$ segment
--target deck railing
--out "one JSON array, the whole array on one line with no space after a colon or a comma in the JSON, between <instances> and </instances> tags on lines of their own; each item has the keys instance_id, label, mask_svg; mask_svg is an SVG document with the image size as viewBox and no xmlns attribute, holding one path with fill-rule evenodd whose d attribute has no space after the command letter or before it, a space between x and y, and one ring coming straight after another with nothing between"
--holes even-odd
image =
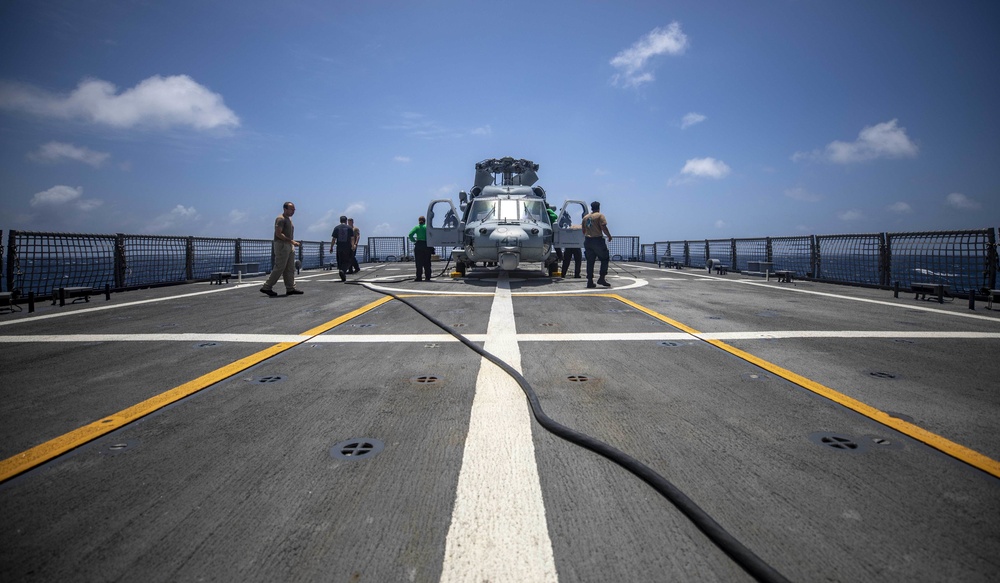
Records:
<instances>
[{"instance_id":1,"label":"deck railing","mask_svg":"<svg viewBox=\"0 0 1000 583\"><path fill-rule=\"evenodd\" d=\"M643 261L656 262L663 257L672 257L683 266L704 268L709 258L727 262L735 271L747 271L749 262L770 262L772 271L794 271L797 277L832 283L876 287L888 289L897 286L906 290L914 283L947 284L950 295L965 297L971 292L979 293L984 289L996 289L998 268L997 229L934 232L819 235L795 237L768 237L752 239L724 239L664 241L642 246L653 255L644 254Z\"/></svg>"},{"instance_id":2,"label":"deck railing","mask_svg":"<svg viewBox=\"0 0 1000 583\"><path fill-rule=\"evenodd\" d=\"M795 271L798 278L852 285L907 289L914 283L947 284L951 296L962 296L997 287L998 260L996 228L964 231L856 234L662 241L643 245L637 236L615 236L609 247L613 260L655 262L669 255L683 266L704 268L710 258L726 262L735 271L746 271L751 262L770 262L773 270ZM32 293L39 298L50 297L58 288L83 286L114 291L209 280L212 272L233 270L233 264L256 264L260 274L269 272L273 263L271 240L113 234L79 234L14 231L9 231L5 254L0 230L0 291L13 291L21 299ZM358 245L358 262L405 261L412 257L411 244L406 237L368 237L368 245ZM330 268L334 260L325 241L304 241L296 251L303 270ZM450 255L450 247L436 250L442 258Z\"/></svg>"}]
</instances>

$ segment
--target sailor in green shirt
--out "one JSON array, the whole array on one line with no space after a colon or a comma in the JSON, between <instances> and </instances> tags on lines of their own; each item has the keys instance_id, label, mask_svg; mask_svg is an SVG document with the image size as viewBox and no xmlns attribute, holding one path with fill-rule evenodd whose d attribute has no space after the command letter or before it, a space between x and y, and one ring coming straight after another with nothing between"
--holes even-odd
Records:
<instances>
[{"instance_id":1,"label":"sailor in green shirt","mask_svg":"<svg viewBox=\"0 0 1000 583\"><path fill-rule=\"evenodd\" d=\"M547 213L550 219L550 223L554 228L557 224L558 220L558 216L555 211L555 207L551 205L547 205L546 208Z\"/></svg>"},{"instance_id":2,"label":"sailor in green shirt","mask_svg":"<svg viewBox=\"0 0 1000 583\"><path fill-rule=\"evenodd\" d=\"M414 255L416 266L416 277L414 281L422 281L422 274L425 274L426 281L430 281L431 277L431 262L432 250L428 247L426 242L427 228L425 222L427 221L423 215L418 218L418 224L408 233L408 239L414 243Z\"/></svg>"}]
</instances>

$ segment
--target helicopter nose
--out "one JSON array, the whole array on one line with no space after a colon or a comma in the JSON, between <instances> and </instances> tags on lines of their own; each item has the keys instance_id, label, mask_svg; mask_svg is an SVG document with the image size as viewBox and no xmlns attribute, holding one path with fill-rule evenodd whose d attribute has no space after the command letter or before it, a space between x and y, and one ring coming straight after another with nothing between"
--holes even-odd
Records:
<instances>
[{"instance_id":1,"label":"helicopter nose","mask_svg":"<svg viewBox=\"0 0 1000 583\"><path fill-rule=\"evenodd\" d=\"M498 260L499 266L502 269L508 271L516 269L519 263L519 254L515 252L505 252L499 254Z\"/></svg>"}]
</instances>

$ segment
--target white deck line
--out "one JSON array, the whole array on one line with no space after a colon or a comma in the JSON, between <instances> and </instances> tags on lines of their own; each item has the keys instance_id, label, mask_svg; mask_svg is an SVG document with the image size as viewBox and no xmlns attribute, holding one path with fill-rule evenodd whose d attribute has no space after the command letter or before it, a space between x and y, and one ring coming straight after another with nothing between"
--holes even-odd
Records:
<instances>
[{"instance_id":1,"label":"white deck line","mask_svg":"<svg viewBox=\"0 0 1000 583\"><path fill-rule=\"evenodd\" d=\"M446 583L459 582L537 582L558 581L545 513L532 438L531 414L524 394L514 380L494 364L483 358L478 377L451 523L447 537L441 581ZM491 311L485 348L520 372L521 368L509 282L505 276L500 276Z\"/></svg>"},{"instance_id":2,"label":"white deck line","mask_svg":"<svg viewBox=\"0 0 1000 583\"><path fill-rule=\"evenodd\" d=\"M905 304L865 298L859 298L824 292L802 289L774 283L748 279L723 278L701 273L694 273L690 271L678 271L676 275L715 281L723 281L742 285L759 286L786 291L839 299L887 306L897 308L929 312L949 316L975 319L996 322L1000 321L995 317L985 316L971 313L950 311L922 305L916 303L910 304ZM629 265L629 267L639 270L662 270L655 267Z\"/></svg>"},{"instance_id":3,"label":"white deck line","mask_svg":"<svg viewBox=\"0 0 1000 583\"><path fill-rule=\"evenodd\" d=\"M654 278L661 281L672 280L676 282L689 281L694 278L721 283L734 283L742 285L764 286L774 289L815 295L845 300L877 304L902 309L908 309L929 312L941 315L975 319L996 322L1000 322L996 317L944 310L917 304L904 304L802 289L745 279L730 279L687 271L670 272L671 277ZM175 300L190 297L240 289L261 284L264 280L259 278L254 280L248 279L241 284L174 296L84 308L70 311L33 316L0 322L1 327L54 318L65 317L86 313ZM527 291L515 293L512 295L568 295L584 293L614 293L648 285L648 280L623 276L609 276L618 279L632 279L633 283L620 287L589 289L572 289L549 291ZM492 295L488 292L467 292L440 290L426 290L385 287L371 283L378 280L358 281L371 289L397 292L402 294L453 295ZM339 281L315 279L328 276L323 273L298 276L296 280L311 280L316 282ZM665 270L650 266L627 264L630 268L642 271L657 271L666 274ZM210 285L205 282L192 285Z\"/></svg>"},{"instance_id":4,"label":"white deck line","mask_svg":"<svg viewBox=\"0 0 1000 583\"><path fill-rule=\"evenodd\" d=\"M772 330L689 334L684 332L608 333L566 333L516 334L516 342L579 342L684 340L693 337L708 340L801 339L806 338L843 338L984 339L1000 339L1000 332L883 330ZM207 333L158 333L154 334L79 334L57 335L0 335L0 343L170 342L220 342L273 344L287 342L300 342L307 338L307 343L357 344L414 343L450 343L459 341L449 334L399 335L361 335L327 334L310 338L304 335ZM466 334L465 337L474 342L486 342L487 334Z\"/></svg>"}]
</instances>

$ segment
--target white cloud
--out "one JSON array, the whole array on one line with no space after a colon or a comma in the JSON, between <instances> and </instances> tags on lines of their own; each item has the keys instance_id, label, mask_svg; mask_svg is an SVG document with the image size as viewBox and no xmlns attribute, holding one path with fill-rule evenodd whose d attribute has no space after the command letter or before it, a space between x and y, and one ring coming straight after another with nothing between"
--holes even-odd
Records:
<instances>
[{"instance_id":1,"label":"white cloud","mask_svg":"<svg viewBox=\"0 0 1000 583\"><path fill-rule=\"evenodd\" d=\"M450 131L431 119L422 114L414 112L404 112L399 115L402 118L400 122L383 126L383 129L402 131L411 136L423 138L437 138L448 135Z\"/></svg>"},{"instance_id":2,"label":"white cloud","mask_svg":"<svg viewBox=\"0 0 1000 583\"><path fill-rule=\"evenodd\" d=\"M706 116L695 112L692 112L685 115L682 119L681 125L681 129L685 129L692 126L702 122L708 118Z\"/></svg>"},{"instance_id":3,"label":"white cloud","mask_svg":"<svg viewBox=\"0 0 1000 583\"><path fill-rule=\"evenodd\" d=\"M449 184L439 187L434 193L434 198L450 198L456 194L461 188L456 184Z\"/></svg>"},{"instance_id":4,"label":"white cloud","mask_svg":"<svg viewBox=\"0 0 1000 583\"><path fill-rule=\"evenodd\" d=\"M65 159L82 162L90 165L94 167L99 167L110 157L110 153L99 152L83 147L79 147L71 144L53 141L45 144L40 147L38 151L32 152L28 155L30 159L40 162L59 162Z\"/></svg>"},{"instance_id":5,"label":"white cloud","mask_svg":"<svg viewBox=\"0 0 1000 583\"><path fill-rule=\"evenodd\" d=\"M84 189L80 187L75 188L67 186L58 185L53 187L48 190L34 194L30 203L33 206L53 204L63 204L68 203L81 197Z\"/></svg>"},{"instance_id":6,"label":"white cloud","mask_svg":"<svg viewBox=\"0 0 1000 583\"><path fill-rule=\"evenodd\" d=\"M76 202L76 209L82 212L87 212L95 209L99 207L103 204L103 201L98 199L81 199Z\"/></svg>"},{"instance_id":7,"label":"white cloud","mask_svg":"<svg viewBox=\"0 0 1000 583\"><path fill-rule=\"evenodd\" d=\"M631 47L618 53L609 63L620 71L612 77L612 84L628 87L635 87L653 80L653 74L647 69L652 58L663 54L674 55L683 54L688 45L688 39L682 31L679 23L675 21L665 28L657 27L634 43Z\"/></svg>"},{"instance_id":8,"label":"white cloud","mask_svg":"<svg viewBox=\"0 0 1000 583\"><path fill-rule=\"evenodd\" d=\"M981 208L981 204L977 201L961 193L954 192L947 195L946 200L946 204L954 208L962 210L976 210Z\"/></svg>"},{"instance_id":9,"label":"white cloud","mask_svg":"<svg viewBox=\"0 0 1000 583\"><path fill-rule=\"evenodd\" d=\"M705 177L719 179L728 175L731 171L730 167L723 162L710 157L692 159L688 160L682 169L681 174L699 177Z\"/></svg>"},{"instance_id":10,"label":"white cloud","mask_svg":"<svg viewBox=\"0 0 1000 583\"><path fill-rule=\"evenodd\" d=\"M306 231L310 233L315 233L317 232L327 234L331 233L335 225L339 223L339 217L343 214L334 210L327 210L320 219L306 227Z\"/></svg>"},{"instance_id":11,"label":"white cloud","mask_svg":"<svg viewBox=\"0 0 1000 583\"><path fill-rule=\"evenodd\" d=\"M896 118L873 126L867 126L860 131L857 141L851 142L833 141L825 149L811 152L796 152L792 157L793 161L806 160L822 160L842 164L867 161L882 158L893 158L916 157L919 148L907 136L905 128L898 127Z\"/></svg>"},{"instance_id":12,"label":"white cloud","mask_svg":"<svg viewBox=\"0 0 1000 583\"><path fill-rule=\"evenodd\" d=\"M728 225L724 220L720 219L715 222L715 228L720 230L728 227Z\"/></svg>"},{"instance_id":13,"label":"white cloud","mask_svg":"<svg viewBox=\"0 0 1000 583\"><path fill-rule=\"evenodd\" d=\"M330 234L335 226L340 223L340 216L346 216L350 218L354 218L357 224L362 220L358 215L363 215L367 208L364 202L356 202L348 204L345 209L341 210L332 209L327 211L316 221L306 227L306 231L310 233L323 233L324 236Z\"/></svg>"},{"instance_id":14,"label":"white cloud","mask_svg":"<svg viewBox=\"0 0 1000 583\"><path fill-rule=\"evenodd\" d=\"M887 206L887 210L897 213L902 214L912 213L913 211L912 207L908 203L899 201L901 202L896 202Z\"/></svg>"},{"instance_id":15,"label":"white cloud","mask_svg":"<svg viewBox=\"0 0 1000 583\"><path fill-rule=\"evenodd\" d=\"M863 218L864 214L860 211L851 209L853 210L848 210L837 213L838 218L844 221L855 221Z\"/></svg>"},{"instance_id":16,"label":"white cloud","mask_svg":"<svg viewBox=\"0 0 1000 583\"><path fill-rule=\"evenodd\" d=\"M45 191L35 193L30 202L31 207L50 207L60 209L70 208L83 212L87 212L102 205L103 201L96 199L83 199L83 187L73 187L62 185L57 185Z\"/></svg>"},{"instance_id":17,"label":"white cloud","mask_svg":"<svg viewBox=\"0 0 1000 583\"><path fill-rule=\"evenodd\" d=\"M799 187L794 187L796 188L787 189L784 193L786 197L796 200L808 202L817 202L823 199L822 195L816 193L810 192L803 188Z\"/></svg>"},{"instance_id":18,"label":"white cloud","mask_svg":"<svg viewBox=\"0 0 1000 583\"><path fill-rule=\"evenodd\" d=\"M594 176L605 176L609 174L609 171L601 168L597 168L594 172Z\"/></svg>"},{"instance_id":19,"label":"white cloud","mask_svg":"<svg viewBox=\"0 0 1000 583\"><path fill-rule=\"evenodd\" d=\"M393 159L394 162L401 163L407 163L412 162L410 158L406 156L395 156Z\"/></svg>"},{"instance_id":20,"label":"white cloud","mask_svg":"<svg viewBox=\"0 0 1000 583\"><path fill-rule=\"evenodd\" d=\"M393 227L387 222L384 222L379 224L372 228L372 236L381 236L392 235L396 234Z\"/></svg>"},{"instance_id":21,"label":"white cloud","mask_svg":"<svg viewBox=\"0 0 1000 583\"><path fill-rule=\"evenodd\" d=\"M157 75L144 80L134 87L119 93L117 87L106 81L95 79L85 79L69 95L58 95L30 85L5 82L0 84L0 108L60 119L75 119L116 128L189 126L200 130L240 126L240 122L235 113L225 106L220 95L212 92L185 75L162 77Z\"/></svg>"},{"instance_id":22,"label":"white cloud","mask_svg":"<svg viewBox=\"0 0 1000 583\"><path fill-rule=\"evenodd\" d=\"M227 221L231 224L241 224L246 223L249 216L248 212L237 209L234 209L229 212Z\"/></svg>"},{"instance_id":23,"label":"white cloud","mask_svg":"<svg viewBox=\"0 0 1000 583\"><path fill-rule=\"evenodd\" d=\"M446 126L423 114L415 112L403 112L399 114L400 120L394 123L382 124L381 129L404 132L408 136L432 140L447 138L455 139L466 138L470 135L490 135L492 130L489 125L469 130L457 130Z\"/></svg>"},{"instance_id":24,"label":"white cloud","mask_svg":"<svg viewBox=\"0 0 1000 583\"><path fill-rule=\"evenodd\" d=\"M146 231L153 233L164 231L168 229L177 229L185 233L191 232L189 223L197 221L200 217L194 207L188 207L178 204L167 213L154 218L153 221L146 226Z\"/></svg>"}]
</instances>

